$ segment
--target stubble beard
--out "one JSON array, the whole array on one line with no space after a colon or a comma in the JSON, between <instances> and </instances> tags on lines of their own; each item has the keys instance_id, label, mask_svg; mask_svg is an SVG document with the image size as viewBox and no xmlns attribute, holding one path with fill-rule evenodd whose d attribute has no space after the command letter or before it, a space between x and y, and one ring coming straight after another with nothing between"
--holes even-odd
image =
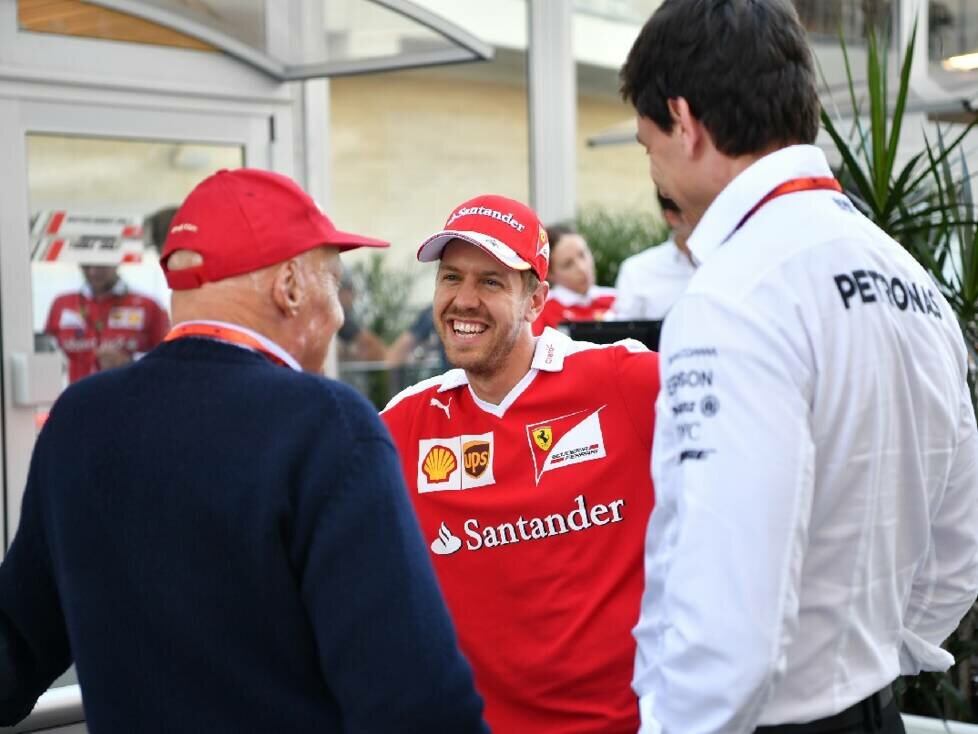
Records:
<instances>
[{"instance_id":1,"label":"stubble beard","mask_svg":"<svg viewBox=\"0 0 978 734\"><path fill-rule=\"evenodd\" d=\"M453 350L446 346L445 350L448 361L453 367L463 369L466 373L479 377L490 377L503 369L508 358L515 348L520 334L522 322L518 320L514 320L511 330L506 334L501 334L483 349L476 353L453 354ZM439 323L439 328L446 331L450 329L442 319ZM465 319L463 315L454 313L449 316ZM491 321L491 328L498 328L498 323ZM446 340L440 332L440 337L444 347Z\"/></svg>"}]
</instances>

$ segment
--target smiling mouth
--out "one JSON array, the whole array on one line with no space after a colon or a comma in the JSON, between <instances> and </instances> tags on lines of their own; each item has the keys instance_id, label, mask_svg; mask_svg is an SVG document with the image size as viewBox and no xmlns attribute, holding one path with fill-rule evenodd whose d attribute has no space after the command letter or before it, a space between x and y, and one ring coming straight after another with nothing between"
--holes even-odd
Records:
<instances>
[{"instance_id":1,"label":"smiling mouth","mask_svg":"<svg viewBox=\"0 0 978 734\"><path fill-rule=\"evenodd\" d=\"M483 333L488 329L487 325L483 323L458 319L449 319L449 325L453 333L458 337L463 338L473 338Z\"/></svg>"}]
</instances>

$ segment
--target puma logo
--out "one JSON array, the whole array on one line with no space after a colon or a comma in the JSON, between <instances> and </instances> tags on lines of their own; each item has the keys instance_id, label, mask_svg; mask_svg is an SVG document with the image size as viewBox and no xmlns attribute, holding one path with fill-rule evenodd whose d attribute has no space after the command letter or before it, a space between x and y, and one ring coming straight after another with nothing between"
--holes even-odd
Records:
<instances>
[{"instance_id":1,"label":"puma logo","mask_svg":"<svg viewBox=\"0 0 978 734\"><path fill-rule=\"evenodd\" d=\"M436 407L444 411L448 420L450 420L450 406L452 398L453 397L449 397L447 404L442 404L439 400L435 398L431 398L430 405L432 407Z\"/></svg>"}]
</instances>

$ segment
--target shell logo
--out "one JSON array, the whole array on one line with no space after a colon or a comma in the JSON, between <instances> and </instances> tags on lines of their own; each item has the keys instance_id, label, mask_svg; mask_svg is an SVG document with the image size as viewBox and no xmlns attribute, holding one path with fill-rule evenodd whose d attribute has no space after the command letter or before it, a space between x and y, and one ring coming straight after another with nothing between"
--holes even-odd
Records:
<instances>
[{"instance_id":1,"label":"shell logo","mask_svg":"<svg viewBox=\"0 0 978 734\"><path fill-rule=\"evenodd\" d=\"M454 452L443 446L437 445L430 449L422 464L422 470L430 483L437 483L447 481L448 477L459 467Z\"/></svg>"}]
</instances>

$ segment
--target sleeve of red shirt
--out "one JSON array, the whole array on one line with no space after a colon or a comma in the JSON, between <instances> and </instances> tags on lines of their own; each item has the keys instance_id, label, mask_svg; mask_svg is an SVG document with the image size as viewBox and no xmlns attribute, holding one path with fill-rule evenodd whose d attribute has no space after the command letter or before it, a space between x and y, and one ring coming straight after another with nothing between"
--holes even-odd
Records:
<instances>
[{"instance_id":1,"label":"sleeve of red shirt","mask_svg":"<svg viewBox=\"0 0 978 734\"><path fill-rule=\"evenodd\" d=\"M58 325L60 320L60 314L62 310L63 299L60 296L55 299L51 305L44 330L46 334L55 335L58 329Z\"/></svg>"},{"instance_id":2,"label":"sleeve of red shirt","mask_svg":"<svg viewBox=\"0 0 978 734\"><path fill-rule=\"evenodd\" d=\"M615 366L618 377L617 384L635 430L641 441L651 449L655 420L655 403L660 389L659 366L659 354L648 351L632 351L627 347L621 346L615 348Z\"/></svg>"}]
</instances>

